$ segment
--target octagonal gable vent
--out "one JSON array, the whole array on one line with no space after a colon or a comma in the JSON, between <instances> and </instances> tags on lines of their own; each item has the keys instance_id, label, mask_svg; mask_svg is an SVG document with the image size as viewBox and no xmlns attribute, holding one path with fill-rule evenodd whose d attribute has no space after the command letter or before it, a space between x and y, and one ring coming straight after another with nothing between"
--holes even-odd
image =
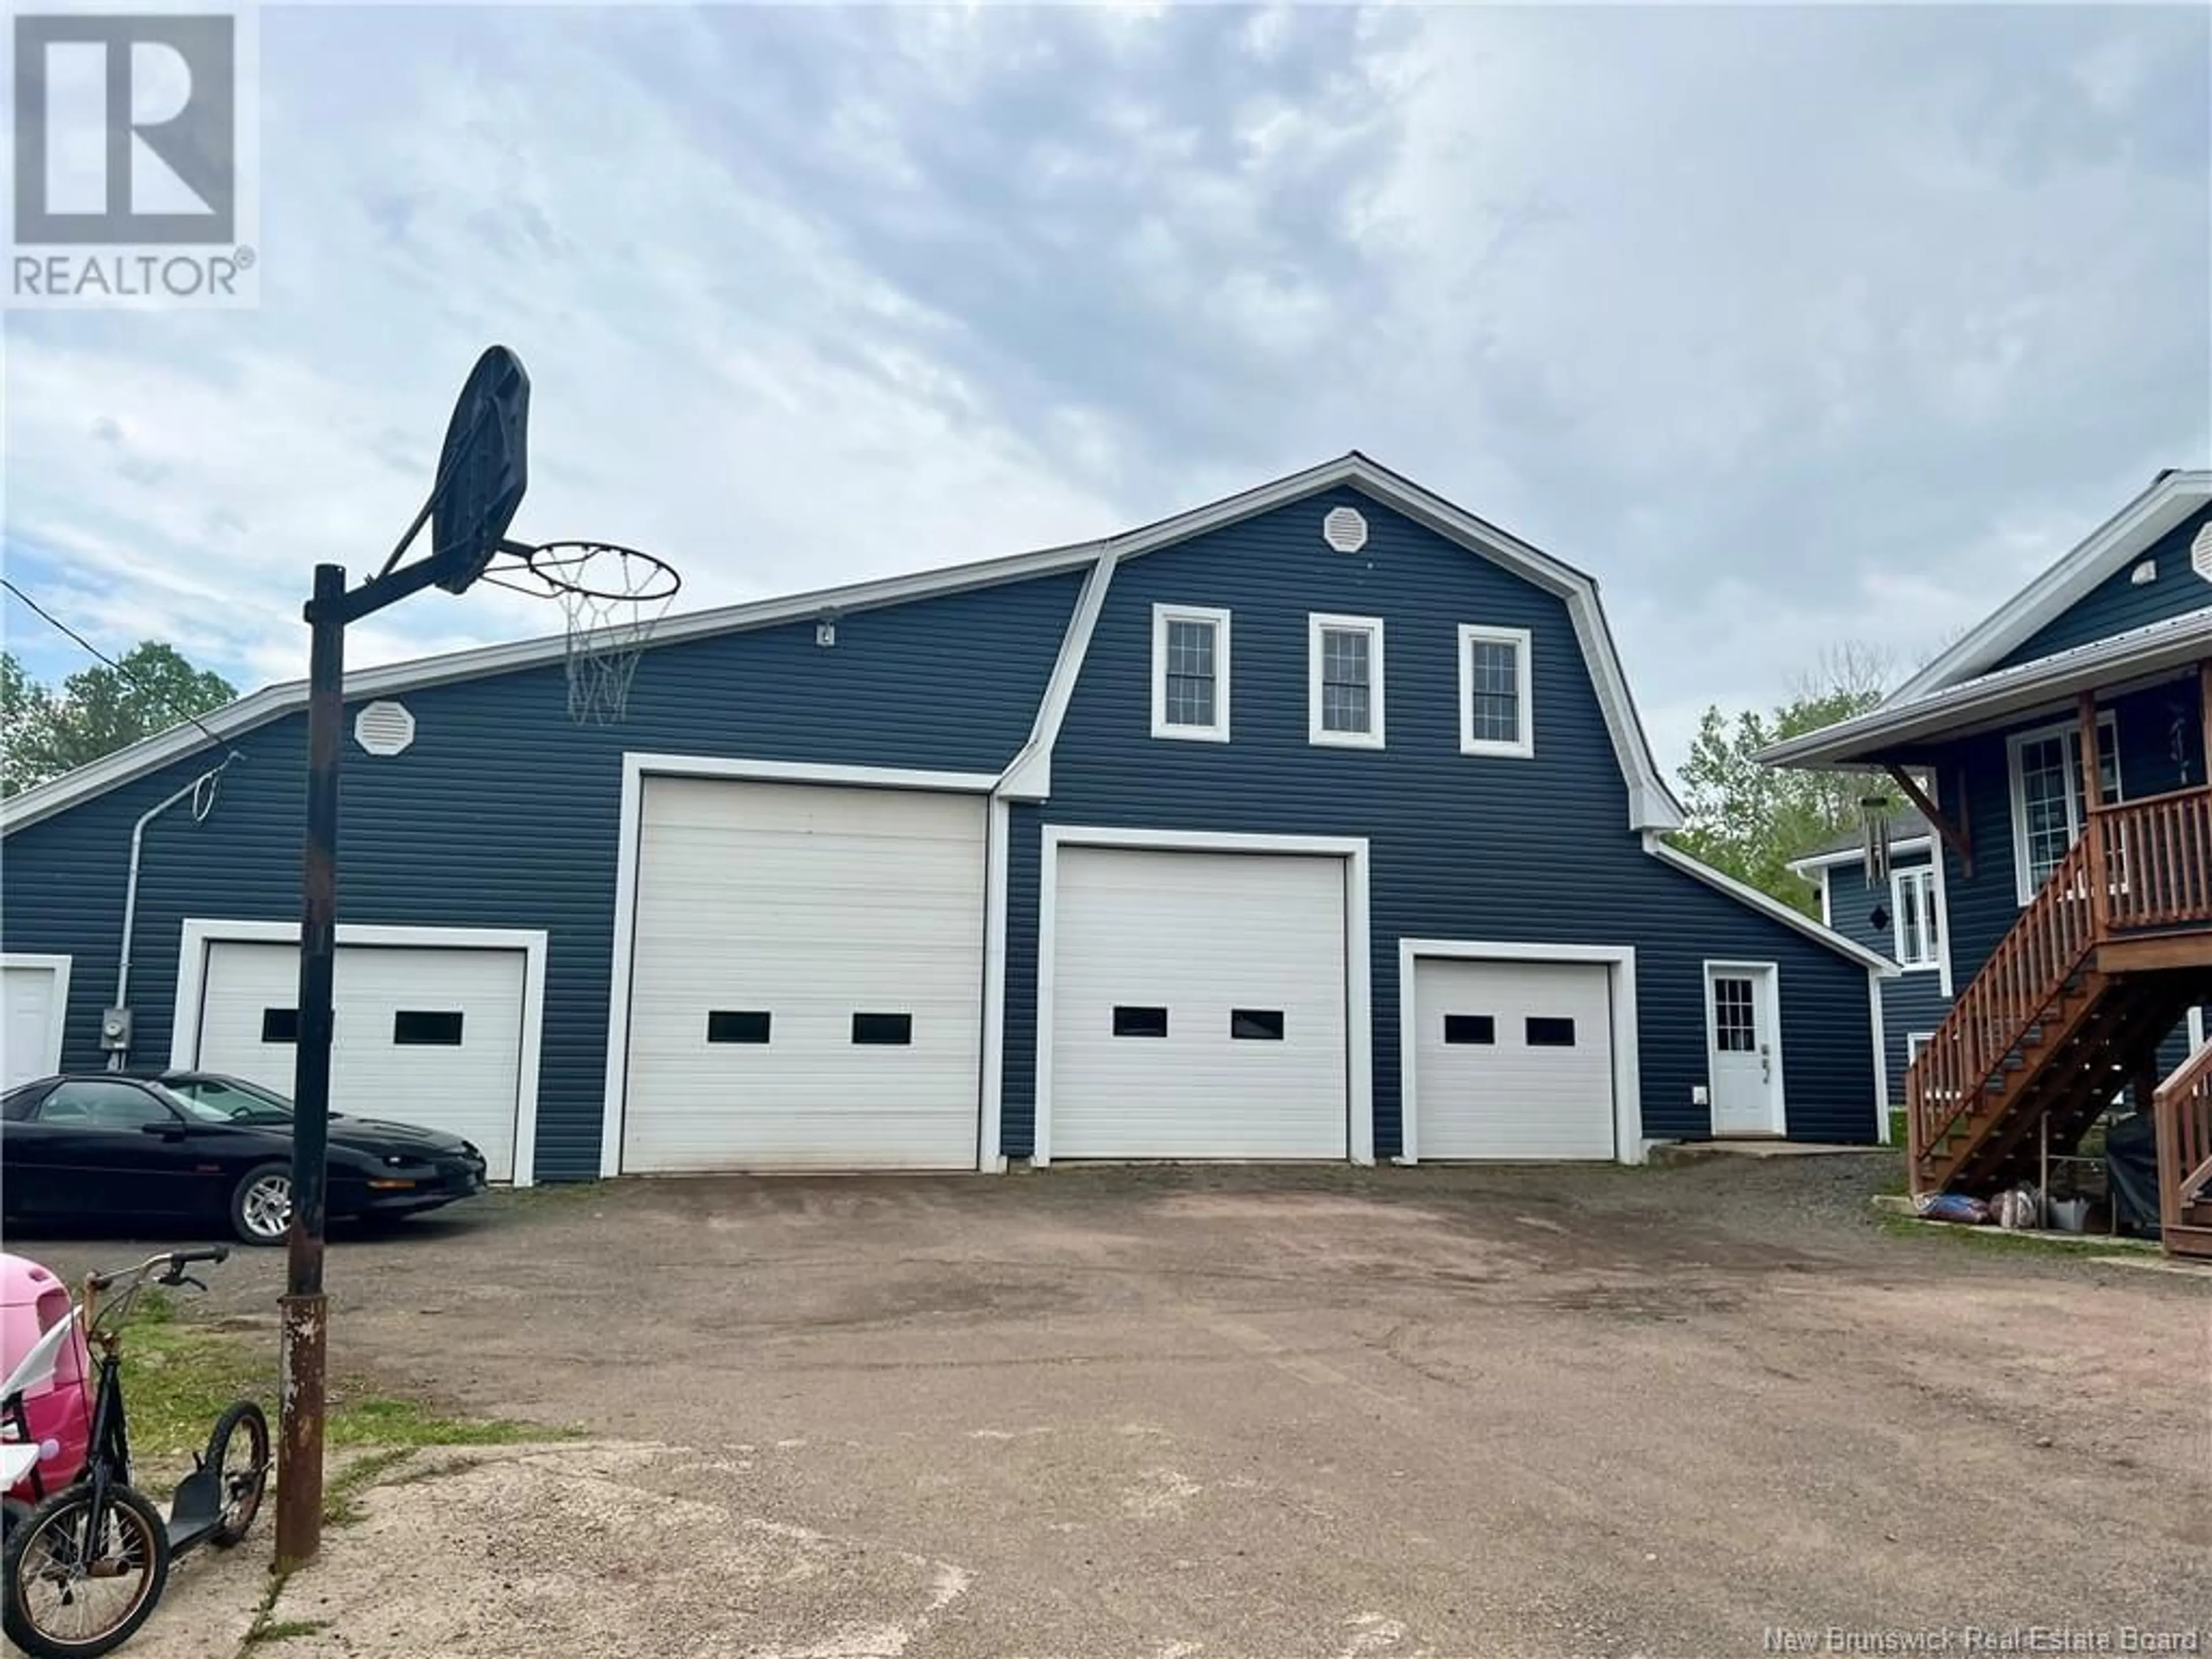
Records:
<instances>
[{"instance_id":1,"label":"octagonal gable vent","mask_svg":"<svg viewBox=\"0 0 2212 1659\"><path fill-rule=\"evenodd\" d=\"M2192 569L2201 578L2212 582L2212 523L2209 523L2199 530L2191 544L2191 559Z\"/></svg>"},{"instance_id":2,"label":"octagonal gable vent","mask_svg":"<svg viewBox=\"0 0 2212 1659\"><path fill-rule=\"evenodd\" d=\"M377 701L364 706L357 714L354 730L356 741L366 752L380 757L396 756L408 749L416 736L416 719L402 703L391 701Z\"/></svg>"},{"instance_id":3,"label":"octagonal gable vent","mask_svg":"<svg viewBox=\"0 0 2212 1659\"><path fill-rule=\"evenodd\" d=\"M1322 526L1323 539L1331 549L1342 553L1357 553L1367 544L1369 528L1366 520L1358 510L1346 507L1340 507L1331 510L1325 515Z\"/></svg>"}]
</instances>

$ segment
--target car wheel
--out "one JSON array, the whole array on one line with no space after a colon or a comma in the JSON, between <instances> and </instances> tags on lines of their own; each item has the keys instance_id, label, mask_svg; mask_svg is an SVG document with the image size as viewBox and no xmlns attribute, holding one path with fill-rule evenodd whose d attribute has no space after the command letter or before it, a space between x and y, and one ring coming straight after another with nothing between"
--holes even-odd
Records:
<instances>
[{"instance_id":1,"label":"car wheel","mask_svg":"<svg viewBox=\"0 0 2212 1659\"><path fill-rule=\"evenodd\" d=\"M234 1235L249 1245L274 1246L285 1243L291 1212L291 1185L289 1168L271 1164L249 1170L239 1182L230 1199L229 1217Z\"/></svg>"}]
</instances>

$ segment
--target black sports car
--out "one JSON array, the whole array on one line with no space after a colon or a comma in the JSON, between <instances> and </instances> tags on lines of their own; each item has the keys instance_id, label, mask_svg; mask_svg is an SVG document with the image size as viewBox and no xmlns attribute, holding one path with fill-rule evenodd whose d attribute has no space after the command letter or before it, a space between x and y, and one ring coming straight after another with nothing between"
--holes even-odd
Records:
<instances>
[{"instance_id":1,"label":"black sports car","mask_svg":"<svg viewBox=\"0 0 2212 1659\"><path fill-rule=\"evenodd\" d=\"M291 1105L283 1097L239 1079L205 1073L172 1072L155 1079L106 1072L53 1076L20 1086L0 1101L0 1194L9 1219L112 1218L125 1224L156 1217L223 1222L247 1244L272 1245L283 1242L290 1211ZM487 1164L477 1148L458 1136L398 1123L333 1115L328 1131L328 1214L334 1218L394 1217L436 1207L483 1190Z\"/></svg>"}]
</instances>

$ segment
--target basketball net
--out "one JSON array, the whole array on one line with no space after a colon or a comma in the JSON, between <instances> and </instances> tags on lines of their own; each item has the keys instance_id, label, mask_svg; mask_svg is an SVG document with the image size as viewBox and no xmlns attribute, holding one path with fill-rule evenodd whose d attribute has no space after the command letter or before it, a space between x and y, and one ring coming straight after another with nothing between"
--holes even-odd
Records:
<instances>
[{"instance_id":1,"label":"basketball net","mask_svg":"<svg viewBox=\"0 0 2212 1659\"><path fill-rule=\"evenodd\" d=\"M578 726L613 724L626 719L630 690L643 652L680 588L680 579L671 565L656 556L610 543L550 543L519 554L517 562L486 572L486 579L533 596L554 598L561 605L567 625L565 661L568 714Z\"/></svg>"}]
</instances>

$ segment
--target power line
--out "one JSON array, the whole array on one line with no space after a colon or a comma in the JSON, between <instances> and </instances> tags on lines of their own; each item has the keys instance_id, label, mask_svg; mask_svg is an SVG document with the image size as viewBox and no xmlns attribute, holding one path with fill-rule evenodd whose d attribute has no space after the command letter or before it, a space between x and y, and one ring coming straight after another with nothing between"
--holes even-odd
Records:
<instances>
[{"instance_id":1,"label":"power line","mask_svg":"<svg viewBox=\"0 0 2212 1659\"><path fill-rule=\"evenodd\" d=\"M108 655L64 622L59 619L16 584L5 577L0 577L0 585L31 611L99 661L106 665L141 691L155 697L168 712L200 730L212 742L220 744L226 743L196 715L181 708L124 665Z\"/></svg>"}]
</instances>

